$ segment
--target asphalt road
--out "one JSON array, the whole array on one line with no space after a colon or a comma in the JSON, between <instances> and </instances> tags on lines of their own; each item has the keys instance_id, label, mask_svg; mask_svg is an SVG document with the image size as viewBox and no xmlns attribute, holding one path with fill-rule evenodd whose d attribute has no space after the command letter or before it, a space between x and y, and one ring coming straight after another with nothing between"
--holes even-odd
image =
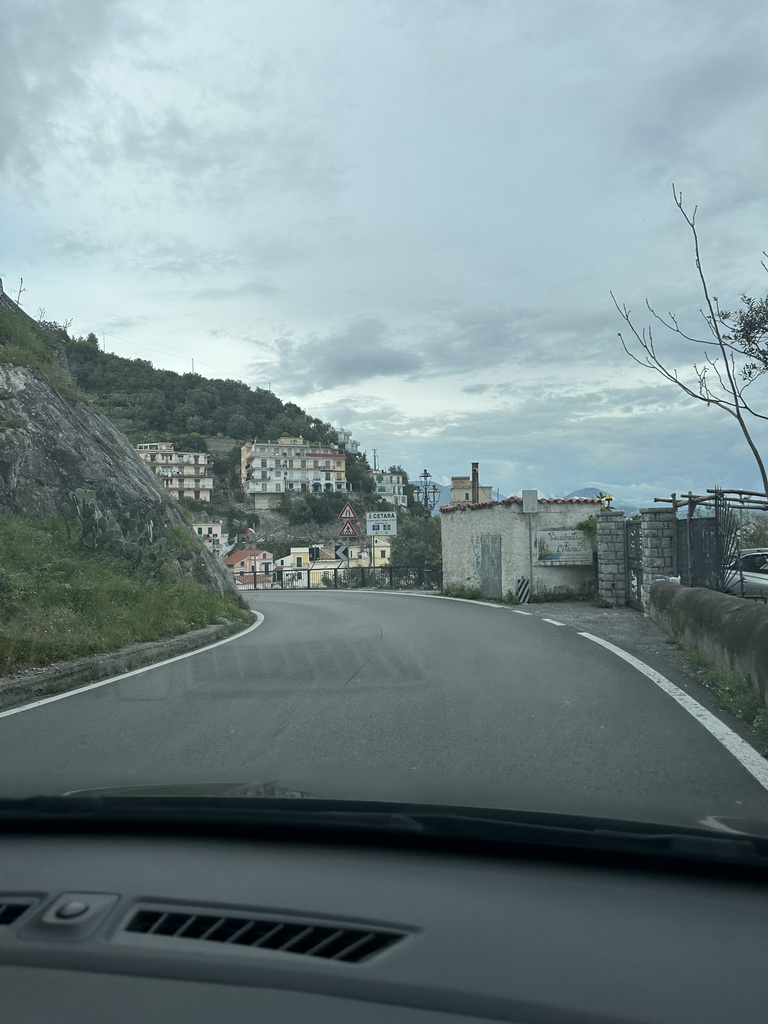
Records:
<instances>
[{"instance_id":1,"label":"asphalt road","mask_svg":"<svg viewBox=\"0 0 768 1024\"><path fill-rule=\"evenodd\" d=\"M252 632L208 651L28 710L0 717L0 791L56 792L87 787L204 780L253 781L279 777L321 792L384 796L430 796L499 803L577 810L666 810L694 815L756 816L768 822L768 792L704 727L641 672L571 628L499 607L394 594L290 591L256 593L251 599L265 620Z\"/></svg>"}]
</instances>

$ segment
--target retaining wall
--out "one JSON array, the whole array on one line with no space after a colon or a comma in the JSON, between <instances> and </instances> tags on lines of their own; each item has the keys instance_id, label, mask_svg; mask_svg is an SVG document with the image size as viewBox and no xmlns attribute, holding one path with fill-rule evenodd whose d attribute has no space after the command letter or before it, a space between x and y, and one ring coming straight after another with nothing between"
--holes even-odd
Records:
<instances>
[{"instance_id":1,"label":"retaining wall","mask_svg":"<svg viewBox=\"0 0 768 1024\"><path fill-rule=\"evenodd\" d=\"M680 642L696 650L712 664L737 678L749 680L758 691L768 707L768 606L703 588L690 588L663 581L654 581L650 587L649 613L654 622Z\"/></svg>"}]
</instances>

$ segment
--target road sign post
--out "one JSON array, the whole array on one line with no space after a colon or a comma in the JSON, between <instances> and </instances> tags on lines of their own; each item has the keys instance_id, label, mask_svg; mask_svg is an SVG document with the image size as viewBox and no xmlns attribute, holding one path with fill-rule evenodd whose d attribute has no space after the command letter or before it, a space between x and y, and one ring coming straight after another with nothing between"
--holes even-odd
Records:
<instances>
[{"instance_id":1,"label":"road sign post","mask_svg":"<svg viewBox=\"0 0 768 1024\"><path fill-rule=\"evenodd\" d=\"M397 536L397 513L393 511L366 512L366 535L373 537L389 536Z\"/></svg>"},{"instance_id":2,"label":"road sign post","mask_svg":"<svg viewBox=\"0 0 768 1024\"><path fill-rule=\"evenodd\" d=\"M343 525L339 532L339 537L357 537L357 531L353 523L357 522L357 514L351 504L347 501L338 516L339 520L343 521ZM342 545L346 551L347 570L349 570L350 566L350 551L348 545ZM338 551L340 546L336 546Z\"/></svg>"}]
</instances>

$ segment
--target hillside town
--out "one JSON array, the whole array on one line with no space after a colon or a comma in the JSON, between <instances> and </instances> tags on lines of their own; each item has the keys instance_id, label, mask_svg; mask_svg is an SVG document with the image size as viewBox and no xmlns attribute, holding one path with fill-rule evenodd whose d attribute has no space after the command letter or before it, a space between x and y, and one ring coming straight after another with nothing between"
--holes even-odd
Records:
<instances>
[{"instance_id":1,"label":"hillside town","mask_svg":"<svg viewBox=\"0 0 768 1024\"><path fill-rule=\"evenodd\" d=\"M406 516L415 505L431 514L438 504L449 507L493 500L493 487L479 484L477 464L473 464L473 474L452 476L448 501L438 502L443 490L434 485L426 469L416 486L399 467L380 468L375 454L373 469L349 430L338 428L338 442L323 444L297 436L283 435L272 441L255 438L241 445L233 439L210 439L208 443L220 453L238 456L241 508L250 514L252 522L242 530L228 531L223 520L215 515L194 515L190 525L200 542L223 563L239 590L273 586L322 586L342 567L383 569L390 566L398 513ZM180 450L167 439L136 444L135 452L172 498L216 505L215 456L209 452ZM332 494L346 500L338 515L348 521L314 528L314 534L275 557L269 533L280 532L288 504L300 498L318 498ZM368 507L373 500L379 510L391 509L390 533L381 533L382 523L371 525ZM364 459L365 475L354 483L346 476L349 458ZM353 505L366 507L359 519ZM262 527L262 518L271 523L272 530ZM431 552L439 561L439 551Z\"/></svg>"}]
</instances>

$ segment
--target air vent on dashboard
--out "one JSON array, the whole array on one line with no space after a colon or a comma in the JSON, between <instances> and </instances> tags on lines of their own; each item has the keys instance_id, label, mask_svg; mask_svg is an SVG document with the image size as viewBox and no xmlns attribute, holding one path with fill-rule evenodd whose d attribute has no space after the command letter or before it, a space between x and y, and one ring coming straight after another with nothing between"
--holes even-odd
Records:
<instances>
[{"instance_id":1,"label":"air vent on dashboard","mask_svg":"<svg viewBox=\"0 0 768 1024\"><path fill-rule=\"evenodd\" d=\"M36 901L33 899L14 899L7 897L0 896L0 926L6 926L15 923Z\"/></svg>"},{"instance_id":2,"label":"air vent on dashboard","mask_svg":"<svg viewBox=\"0 0 768 1024\"><path fill-rule=\"evenodd\" d=\"M220 943L236 946L274 950L337 961L357 963L367 959L405 937L403 933L370 930L343 926L248 916L220 916L215 913L143 908L136 911L125 926L124 932Z\"/></svg>"}]
</instances>

